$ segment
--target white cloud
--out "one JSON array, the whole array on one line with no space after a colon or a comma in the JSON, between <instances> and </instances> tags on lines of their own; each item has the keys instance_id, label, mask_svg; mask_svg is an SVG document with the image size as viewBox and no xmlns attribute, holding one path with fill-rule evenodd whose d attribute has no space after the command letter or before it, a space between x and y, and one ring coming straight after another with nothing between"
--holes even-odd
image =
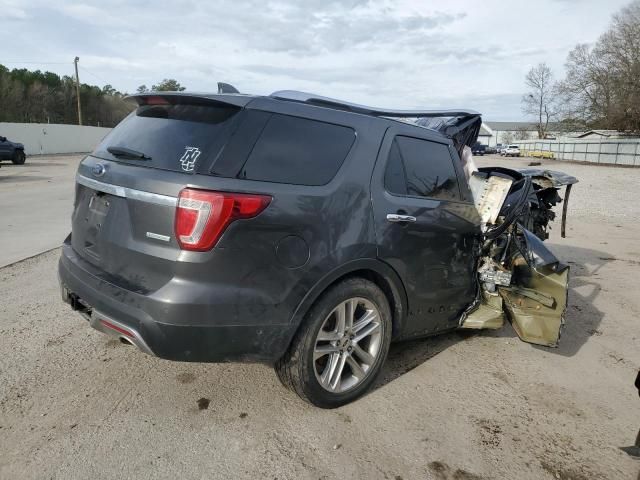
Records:
<instances>
[{"instance_id":1,"label":"white cloud","mask_svg":"<svg viewBox=\"0 0 640 480\"><path fill-rule=\"evenodd\" d=\"M593 42L606 28L611 16L626 0L540 0L534 4L525 0L448 1L435 3L416 0L305 0L222 0L207 2L197 0L157 1L151 3L120 0L46 2L42 0L0 0L0 9L15 20L4 24L0 34L0 45L9 46L0 57L0 61L69 62L69 66L39 65L34 67L69 75L73 58L78 54L81 67L95 76L82 75L85 82L98 83L99 78L124 91L133 91L140 83L149 85L169 76L175 78L192 90L213 91L217 81L226 81L249 93L266 93L282 89L302 89L357 102L389 107L466 107L478 110L493 119L519 119L524 75L531 66L545 60L560 77L568 50L580 42Z\"/></svg>"}]
</instances>

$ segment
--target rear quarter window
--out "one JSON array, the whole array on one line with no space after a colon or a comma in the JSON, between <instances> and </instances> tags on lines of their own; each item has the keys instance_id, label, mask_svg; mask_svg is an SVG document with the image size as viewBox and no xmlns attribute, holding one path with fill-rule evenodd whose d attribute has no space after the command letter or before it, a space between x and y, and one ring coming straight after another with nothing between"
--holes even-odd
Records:
<instances>
[{"instance_id":1,"label":"rear quarter window","mask_svg":"<svg viewBox=\"0 0 640 480\"><path fill-rule=\"evenodd\" d=\"M272 114L237 177L252 180L303 185L324 185L334 177L346 158L355 140L355 131L351 128L308 119L277 114Z\"/></svg>"}]
</instances>

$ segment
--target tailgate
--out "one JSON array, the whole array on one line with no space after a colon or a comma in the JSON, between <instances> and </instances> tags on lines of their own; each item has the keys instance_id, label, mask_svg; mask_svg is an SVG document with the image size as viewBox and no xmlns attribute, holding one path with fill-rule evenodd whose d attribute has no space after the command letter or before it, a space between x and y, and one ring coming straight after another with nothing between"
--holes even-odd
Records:
<instances>
[{"instance_id":1,"label":"tailgate","mask_svg":"<svg viewBox=\"0 0 640 480\"><path fill-rule=\"evenodd\" d=\"M79 256L98 268L105 280L129 290L144 293L156 290L169 281L175 273L175 264L179 251L173 232L176 198L168 195L161 195L92 180L81 174L77 174L76 199L72 220L72 246Z\"/></svg>"},{"instance_id":2,"label":"tailgate","mask_svg":"<svg viewBox=\"0 0 640 480\"><path fill-rule=\"evenodd\" d=\"M157 290L176 275L182 252L173 234L178 193L188 184L193 184L197 173L208 173L213 162L228 141L241 118L242 107L236 98L196 98L188 95L158 94L136 97L139 106L104 139L90 156L84 159L78 169L74 210L72 218L72 246L79 256L93 265L105 280L128 290L143 293Z\"/></svg>"}]
</instances>

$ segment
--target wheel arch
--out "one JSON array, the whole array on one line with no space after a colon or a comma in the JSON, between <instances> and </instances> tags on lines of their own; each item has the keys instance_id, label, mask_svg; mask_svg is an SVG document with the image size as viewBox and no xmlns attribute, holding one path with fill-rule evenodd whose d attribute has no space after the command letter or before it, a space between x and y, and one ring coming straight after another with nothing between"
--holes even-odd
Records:
<instances>
[{"instance_id":1,"label":"wheel arch","mask_svg":"<svg viewBox=\"0 0 640 480\"><path fill-rule=\"evenodd\" d=\"M322 295L326 291L334 285L348 278L356 277L365 278L378 286L386 296L392 313L393 338L399 336L403 329L408 307L408 301L405 288L398 274L387 264L377 259L358 259L346 263L327 274L312 287L299 304L291 318L290 322L296 325L296 332L301 324L304 317Z\"/></svg>"}]
</instances>

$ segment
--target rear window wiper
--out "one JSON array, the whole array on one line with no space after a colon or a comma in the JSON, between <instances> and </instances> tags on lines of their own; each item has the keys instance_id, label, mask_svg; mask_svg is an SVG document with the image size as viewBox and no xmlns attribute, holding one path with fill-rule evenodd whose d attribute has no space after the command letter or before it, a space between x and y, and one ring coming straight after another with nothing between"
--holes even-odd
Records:
<instances>
[{"instance_id":1,"label":"rear window wiper","mask_svg":"<svg viewBox=\"0 0 640 480\"><path fill-rule=\"evenodd\" d=\"M140 160L151 160L151 157L141 152L131 149L125 147L111 146L107 148L108 152L117 157L121 157L126 158Z\"/></svg>"}]
</instances>

